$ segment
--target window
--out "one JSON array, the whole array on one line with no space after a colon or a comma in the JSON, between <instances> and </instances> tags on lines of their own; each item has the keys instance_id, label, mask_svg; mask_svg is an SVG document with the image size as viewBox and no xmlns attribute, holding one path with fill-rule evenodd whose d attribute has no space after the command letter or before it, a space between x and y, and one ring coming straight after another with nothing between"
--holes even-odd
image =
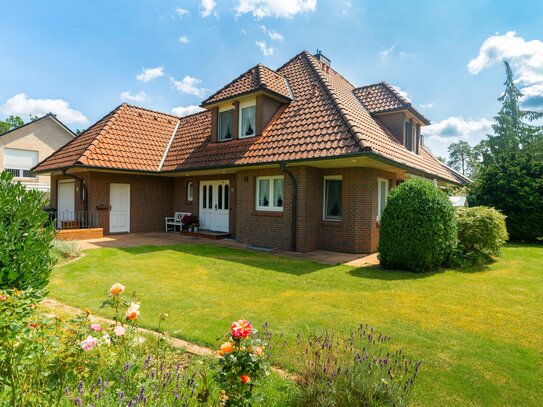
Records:
<instances>
[{"instance_id":1,"label":"window","mask_svg":"<svg viewBox=\"0 0 543 407\"><path fill-rule=\"evenodd\" d=\"M203 209L206 209L207 207L207 186L205 185L203 186L202 201L202 205Z\"/></svg>"},{"instance_id":2,"label":"window","mask_svg":"<svg viewBox=\"0 0 543 407\"><path fill-rule=\"evenodd\" d=\"M256 180L256 209L262 211L283 211L284 195L284 176L271 176L269 177L258 177Z\"/></svg>"},{"instance_id":3,"label":"window","mask_svg":"<svg viewBox=\"0 0 543 407\"><path fill-rule=\"evenodd\" d=\"M227 141L232 139L232 134L233 114L233 110L229 110L227 111L219 112L218 129L218 137L219 141Z\"/></svg>"},{"instance_id":4,"label":"window","mask_svg":"<svg viewBox=\"0 0 543 407\"><path fill-rule=\"evenodd\" d=\"M4 148L4 166L5 170L11 173L14 178L27 178L34 179L38 177L30 171L38 162L38 151Z\"/></svg>"},{"instance_id":5,"label":"window","mask_svg":"<svg viewBox=\"0 0 543 407\"><path fill-rule=\"evenodd\" d=\"M189 181L187 185L187 201L193 201L193 182L191 181Z\"/></svg>"},{"instance_id":6,"label":"window","mask_svg":"<svg viewBox=\"0 0 543 407\"><path fill-rule=\"evenodd\" d=\"M324 199L323 197L324 205L324 220L341 220L342 214L342 176L328 176L324 178Z\"/></svg>"},{"instance_id":7,"label":"window","mask_svg":"<svg viewBox=\"0 0 543 407\"><path fill-rule=\"evenodd\" d=\"M385 208L389 190L390 188L390 184L389 180L383 179L378 179L378 195L377 216L377 220L379 220L384 209Z\"/></svg>"},{"instance_id":8,"label":"window","mask_svg":"<svg viewBox=\"0 0 543 407\"><path fill-rule=\"evenodd\" d=\"M412 151L412 144L413 146L412 140L413 126L411 122L406 122L405 125L405 145L406 149Z\"/></svg>"},{"instance_id":9,"label":"window","mask_svg":"<svg viewBox=\"0 0 543 407\"><path fill-rule=\"evenodd\" d=\"M256 117L256 106L251 106L241 108L240 123L240 131L239 135L241 139L242 138L251 137L255 135Z\"/></svg>"}]
</instances>

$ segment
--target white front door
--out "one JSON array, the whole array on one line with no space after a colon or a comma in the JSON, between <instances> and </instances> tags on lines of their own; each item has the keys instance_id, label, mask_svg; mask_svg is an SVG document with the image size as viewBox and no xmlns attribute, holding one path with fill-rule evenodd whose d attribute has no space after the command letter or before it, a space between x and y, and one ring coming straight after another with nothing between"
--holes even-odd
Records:
<instances>
[{"instance_id":1,"label":"white front door","mask_svg":"<svg viewBox=\"0 0 543 407\"><path fill-rule=\"evenodd\" d=\"M57 227L60 228L62 227L62 221L71 221L75 220L75 185L74 180L62 180L58 181L57 188Z\"/></svg>"},{"instance_id":2,"label":"white front door","mask_svg":"<svg viewBox=\"0 0 543 407\"><path fill-rule=\"evenodd\" d=\"M130 232L130 184L118 184L112 183L110 186L110 233Z\"/></svg>"},{"instance_id":3,"label":"white front door","mask_svg":"<svg viewBox=\"0 0 543 407\"><path fill-rule=\"evenodd\" d=\"M205 230L228 233L229 229L230 188L228 179L220 181L204 181L200 182L200 228Z\"/></svg>"}]
</instances>

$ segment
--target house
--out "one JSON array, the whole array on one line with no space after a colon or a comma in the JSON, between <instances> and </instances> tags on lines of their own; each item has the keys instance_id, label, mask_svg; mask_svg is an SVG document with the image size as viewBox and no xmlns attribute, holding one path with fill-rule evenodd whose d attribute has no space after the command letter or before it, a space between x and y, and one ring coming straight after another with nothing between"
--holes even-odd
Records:
<instances>
[{"instance_id":1,"label":"house","mask_svg":"<svg viewBox=\"0 0 543 407\"><path fill-rule=\"evenodd\" d=\"M37 189L49 194L50 190L50 176L43 174L35 174L31 169L54 152L74 138L75 134L51 113L31 121L19 127L6 132L0 135L0 172L6 170L12 174L14 182L21 182L26 188Z\"/></svg>"},{"instance_id":2,"label":"house","mask_svg":"<svg viewBox=\"0 0 543 407\"><path fill-rule=\"evenodd\" d=\"M313 55L303 51L275 70L259 64L245 72L201 103L205 111L181 118L125 104L119 106L35 168L34 172L52 174L52 200L61 212L67 207L97 212L97 224L107 233L163 231L165 218L176 211L189 212L199 217L201 229L223 232L243 243L305 252L320 249L360 253L376 252L379 235L379 217L384 207L389 190L411 176L425 177L443 187L461 185L466 181L461 175L441 164L422 144L421 128L430 122L392 87L385 82L357 88L332 68L329 60L320 53Z\"/></svg>"}]
</instances>

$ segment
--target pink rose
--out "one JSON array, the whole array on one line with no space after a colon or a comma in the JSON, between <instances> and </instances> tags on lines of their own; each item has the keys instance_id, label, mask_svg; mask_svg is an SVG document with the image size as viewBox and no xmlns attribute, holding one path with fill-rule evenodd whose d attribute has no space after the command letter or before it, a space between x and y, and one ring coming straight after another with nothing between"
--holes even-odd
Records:
<instances>
[{"instance_id":1,"label":"pink rose","mask_svg":"<svg viewBox=\"0 0 543 407\"><path fill-rule=\"evenodd\" d=\"M81 346L84 351L86 352L92 350L97 344L97 339L92 337L93 336L88 336L85 340L81 342Z\"/></svg>"},{"instance_id":2,"label":"pink rose","mask_svg":"<svg viewBox=\"0 0 543 407\"><path fill-rule=\"evenodd\" d=\"M91 324L90 326L90 330L97 332L99 332L103 330L103 328L99 325L101 324Z\"/></svg>"},{"instance_id":3,"label":"pink rose","mask_svg":"<svg viewBox=\"0 0 543 407\"><path fill-rule=\"evenodd\" d=\"M4 295L0 295L0 301L6 301L7 297Z\"/></svg>"},{"instance_id":4,"label":"pink rose","mask_svg":"<svg viewBox=\"0 0 543 407\"><path fill-rule=\"evenodd\" d=\"M116 336L124 336L125 334L125 329L121 325L117 325L114 329L114 332Z\"/></svg>"}]
</instances>

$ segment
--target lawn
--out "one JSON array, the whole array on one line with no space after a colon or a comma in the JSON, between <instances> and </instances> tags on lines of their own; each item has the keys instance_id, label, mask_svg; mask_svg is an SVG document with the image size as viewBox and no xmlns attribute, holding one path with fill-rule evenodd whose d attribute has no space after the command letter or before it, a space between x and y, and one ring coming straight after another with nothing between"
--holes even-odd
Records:
<instances>
[{"instance_id":1,"label":"lawn","mask_svg":"<svg viewBox=\"0 0 543 407\"><path fill-rule=\"evenodd\" d=\"M428 275L386 271L374 267L362 268L328 265L251 251L211 245L177 245L160 247L150 246L120 249L106 248L87 251L85 258L54 269L49 287L51 296L72 305L88 308L100 315L99 303L113 282L122 282L129 290L136 289L141 301L141 325L151 328L156 327L159 312L169 312L164 328L184 339L216 347L220 336L228 330L231 321L244 317L257 325L268 321L272 330L293 336L295 332L326 328L349 329L364 321L392 338L392 346L401 348L413 359L423 359L422 370L411 401L416 405L501 405L540 406L543 402L543 245L507 245L498 261L488 267L468 270L448 270ZM289 366L286 356L283 364Z\"/></svg>"}]
</instances>

